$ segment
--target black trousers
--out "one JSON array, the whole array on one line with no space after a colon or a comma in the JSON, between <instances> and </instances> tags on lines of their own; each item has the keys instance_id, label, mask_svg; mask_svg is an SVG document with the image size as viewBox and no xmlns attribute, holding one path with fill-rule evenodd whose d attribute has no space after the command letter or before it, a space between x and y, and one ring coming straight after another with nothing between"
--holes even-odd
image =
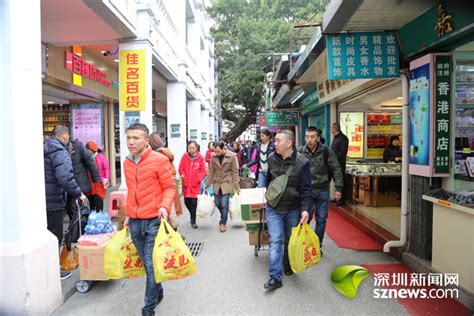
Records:
<instances>
[{"instance_id":1,"label":"black trousers","mask_svg":"<svg viewBox=\"0 0 474 316\"><path fill-rule=\"evenodd\" d=\"M197 202L197 198L185 198L185 204L190 213L191 223L196 223L196 216Z\"/></svg>"},{"instance_id":2,"label":"black trousers","mask_svg":"<svg viewBox=\"0 0 474 316\"><path fill-rule=\"evenodd\" d=\"M69 234L69 241L72 243L76 243L80 236L81 235L80 228L79 224L81 219L79 214L79 210L76 201L77 199L69 195L68 196L66 207L66 212L69 218L69 222L70 222L68 230Z\"/></svg>"},{"instance_id":3,"label":"black trousers","mask_svg":"<svg viewBox=\"0 0 474 316\"><path fill-rule=\"evenodd\" d=\"M104 206L104 203L102 198L101 198L97 195L89 195L88 197L90 205L90 210L102 211Z\"/></svg>"},{"instance_id":4,"label":"black trousers","mask_svg":"<svg viewBox=\"0 0 474 316\"><path fill-rule=\"evenodd\" d=\"M347 196L347 192L346 192L349 186L346 175L346 162L340 162L341 167L342 171L343 179L343 185L341 201L344 203L346 202Z\"/></svg>"},{"instance_id":5,"label":"black trousers","mask_svg":"<svg viewBox=\"0 0 474 316\"><path fill-rule=\"evenodd\" d=\"M55 210L53 211L47 211L47 229L57 237L58 241L58 252L62 244L63 236L64 210Z\"/></svg>"}]
</instances>

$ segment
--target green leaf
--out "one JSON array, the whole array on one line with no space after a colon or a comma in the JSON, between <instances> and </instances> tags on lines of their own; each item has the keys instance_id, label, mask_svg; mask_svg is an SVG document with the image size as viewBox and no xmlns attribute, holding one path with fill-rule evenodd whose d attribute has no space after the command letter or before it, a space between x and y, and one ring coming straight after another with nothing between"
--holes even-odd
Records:
<instances>
[{"instance_id":1,"label":"green leaf","mask_svg":"<svg viewBox=\"0 0 474 316\"><path fill-rule=\"evenodd\" d=\"M347 265L336 268L331 275L331 279L335 288L342 294L351 299L355 298L357 294L357 290L360 284L369 274L368 270L364 267L353 265Z\"/></svg>"}]
</instances>

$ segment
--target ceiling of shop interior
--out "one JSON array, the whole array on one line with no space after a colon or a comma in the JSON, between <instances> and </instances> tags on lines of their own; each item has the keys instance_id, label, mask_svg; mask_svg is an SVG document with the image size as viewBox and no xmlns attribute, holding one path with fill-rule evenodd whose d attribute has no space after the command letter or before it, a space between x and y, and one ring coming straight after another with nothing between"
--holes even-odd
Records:
<instances>
[{"instance_id":1,"label":"ceiling of shop interior","mask_svg":"<svg viewBox=\"0 0 474 316\"><path fill-rule=\"evenodd\" d=\"M48 84L43 84L43 97L42 95L43 104L47 104L48 102L52 102L55 104L84 103L91 102L102 102L93 98L87 97L81 94L60 89Z\"/></svg>"},{"instance_id":2,"label":"ceiling of shop interior","mask_svg":"<svg viewBox=\"0 0 474 316\"><path fill-rule=\"evenodd\" d=\"M432 0L363 0L359 7L353 13L346 21L341 20L337 21L337 16L333 17L328 31L334 33L344 31L351 32L395 30L400 28L438 3L440 1ZM345 6L343 1L341 7Z\"/></svg>"},{"instance_id":3,"label":"ceiling of shop interior","mask_svg":"<svg viewBox=\"0 0 474 316\"><path fill-rule=\"evenodd\" d=\"M87 45L110 42L111 43L115 42L121 36L116 32L87 6L80 0L41 0L41 23L42 41L56 46Z\"/></svg>"},{"instance_id":4,"label":"ceiling of shop interior","mask_svg":"<svg viewBox=\"0 0 474 316\"><path fill-rule=\"evenodd\" d=\"M351 101L348 103L343 105L344 107L349 106L356 105L358 106L365 105L369 108L379 108L383 105L384 106L393 106L397 107L402 105L402 85L400 80L398 80L376 91L370 92L364 96Z\"/></svg>"}]
</instances>

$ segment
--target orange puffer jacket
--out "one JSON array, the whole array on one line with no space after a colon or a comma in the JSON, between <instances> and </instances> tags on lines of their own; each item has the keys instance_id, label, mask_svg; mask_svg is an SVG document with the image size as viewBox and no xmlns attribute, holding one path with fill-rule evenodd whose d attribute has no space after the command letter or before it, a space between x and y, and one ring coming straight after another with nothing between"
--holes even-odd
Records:
<instances>
[{"instance_id":1,"label":"orange puffer jacket","mask_svg":"<svg viewBox=\"0 0 474 316\"><path fill-rule=\"evenodd\" d=\"M162 215L157 212L163 206L169 212L174 201L176 192L176 185L171 173L169 160L164 156L152 151L149 146L142 155L138 164L129 158L124 161L124 170L128 191L127 203L125 215L131 218L138 218L143 219L152 218Z\"/></svg>"}]
</instances>

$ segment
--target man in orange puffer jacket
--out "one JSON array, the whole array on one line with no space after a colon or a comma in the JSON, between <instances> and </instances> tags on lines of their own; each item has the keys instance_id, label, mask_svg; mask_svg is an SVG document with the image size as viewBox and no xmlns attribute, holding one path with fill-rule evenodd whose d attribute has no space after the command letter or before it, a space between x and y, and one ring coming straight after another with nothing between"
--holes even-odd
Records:
<instances>
[{"instance_id":1,"label":"man in orange puffer jacket","mask_svg":"<svg viewBox=\"0 0 474 316\"><path fill-rule=\"evenodd\" d=\"M149 131L145 124L134 123L127 130L127 144L130 154L124 162L124 170L128 191L126 211L126 219L124 225L129 227L132 239L139 255L144 264L147 278L144 303L145 305L142 309L142 315L154 315L155 308L163 298L163 290L161 284L155 281L153 268L152 255L156 237L162 218L167 219L175 198L176 190L176 185L171 173L169 161L165 156L153 151L149 145Z\"/></svg>"}]
</instances>

